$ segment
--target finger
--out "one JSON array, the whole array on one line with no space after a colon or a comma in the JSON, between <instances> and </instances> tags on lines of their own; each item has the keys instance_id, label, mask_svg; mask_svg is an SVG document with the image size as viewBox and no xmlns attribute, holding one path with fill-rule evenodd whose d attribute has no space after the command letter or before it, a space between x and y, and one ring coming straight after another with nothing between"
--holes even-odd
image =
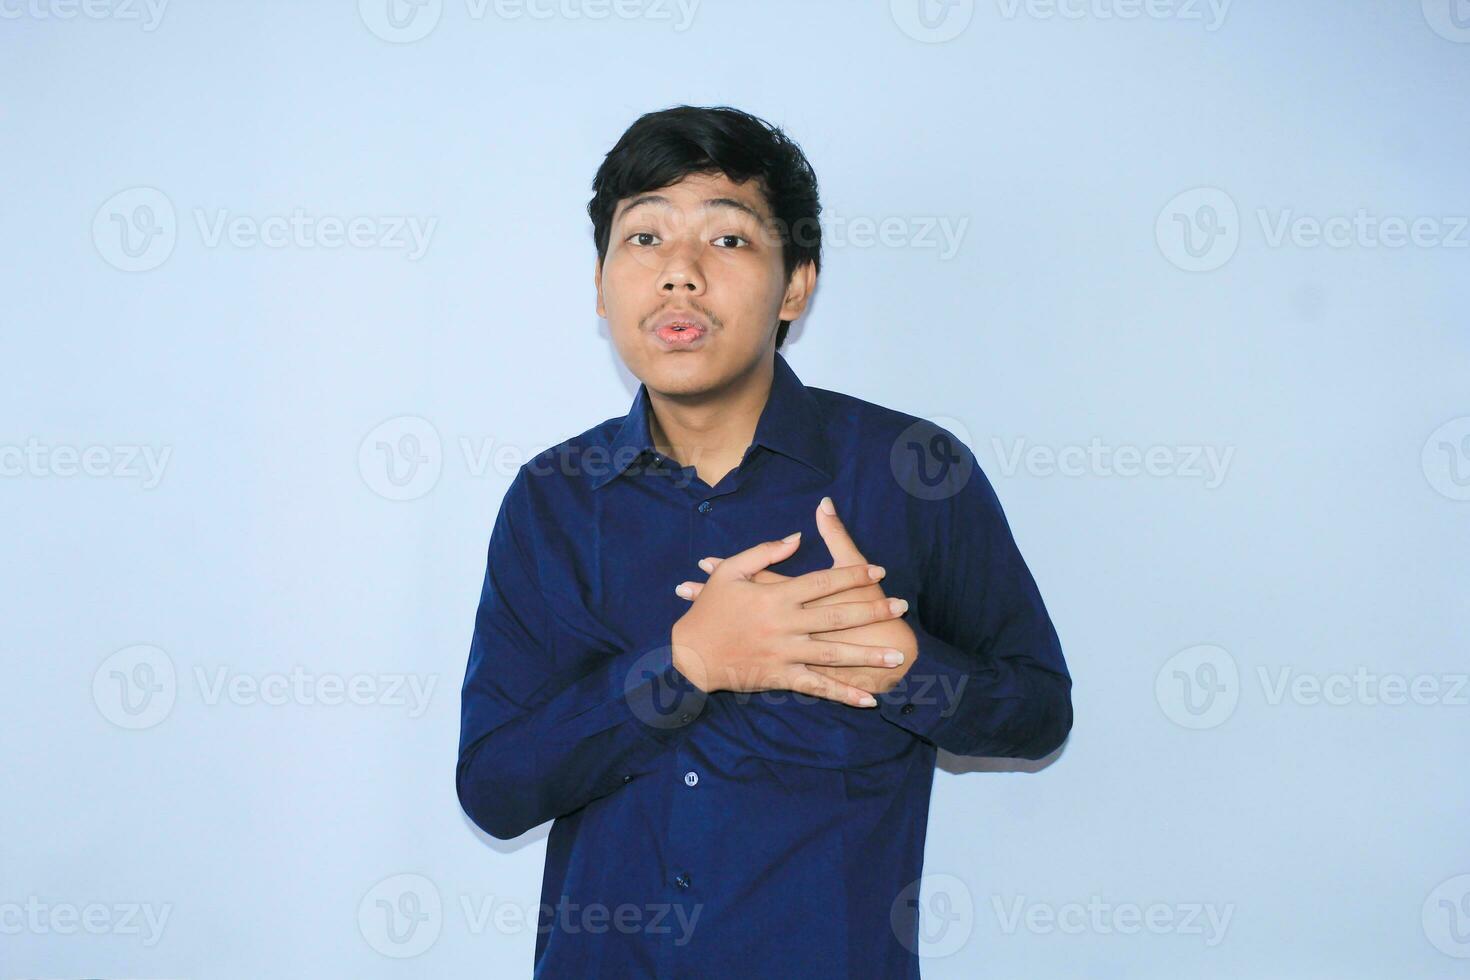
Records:
<instances>
[{"instance_id":1,"label":"finger","mask_svg":"<svg viewBox=\"0 0 1470 980\"><path fill-rule=\"evenodd\" d=\"M759 584L768 584L789 581L791 577L766 569L755 574L751 579ZM724 560L717 557L707 557L698 563L701 568L712 574L714 568Z\"/></svg>"},{"instance_id":2,"label":"finger","mask_svg":"<svg viewBox=\"0 0 1470 980\"><path fill-rule=\"evenodd\" d=\"M889 647L874 646L838 641L810 639L799 647L799 663L812 666L835 667L868 667L891 668L901 665L905 658L902 651Z\"/></svg>"},{"instance_id":3,"label":"finger","mask_svg":"<svg viewBox=\"0 0 1470 980\"><path fill-rule=\"evenodd\" d=\"M885 570L880 566L863 564L821 569L798 576L791 580L789 588L798 602L805 602L851 589L870 585L884 576Z\"/></svg>"},{"instance_id":4,"label":"finger","mask_svg":"<svg viewBox=\"0 0 1470 980\"><path fill-rule=\"evenodd\" d=\"M856 707L876 707L876 699L867 692L806 669L802 669L792 674L788 688L794 691Z\"/></svg>"},{"instance_id":5,"label":"finger","mask_svg":"<svg viewBox=\"0 0 1470 980\"><path fill-rule=\"evenodd\" d=\"M689 581L679 583L675 590L676 594L685 599L691 601L696 600L704 588L704 583L700 583Z\"/></svg>"},{"instance_id":6,"label":"finger","mask_svg":"<svg viewBox=\"0 0 1470 980\"><path fill-rule=\"evenodd\" d=\"M721 563L715 572L726 577L748 578L769 565L785 559L795 552L799 545L801 532L797 531L783 539L776 541L766 541L755 545L730 557Z\"/></svg>"},{"instance_id":7,"label":"finger","mask_svg":"<svg viewBox=\"0 0 1470 980\"><path fill-rule=\"evenodd\" d=\"M817 524L818 530L833 557L835 566L843 566L867 562L867 560L850 535L844 523L835 512L835 505L830 497L824 497L817 510ZM824 508L832 505L833 513L829 514Z\"/></svg>"},{"instance_id":8,"label":"finger","mask_svg":"<svg viewBox=\"0 0 1470 980\"><path fill-rule=\"evenodd\" d=\"M800 631L808 634L830 632L901 617L908 607L907 600L892 597L865 601L833 603L799 610L796 622Z\"/></svg>"}]
</instances>

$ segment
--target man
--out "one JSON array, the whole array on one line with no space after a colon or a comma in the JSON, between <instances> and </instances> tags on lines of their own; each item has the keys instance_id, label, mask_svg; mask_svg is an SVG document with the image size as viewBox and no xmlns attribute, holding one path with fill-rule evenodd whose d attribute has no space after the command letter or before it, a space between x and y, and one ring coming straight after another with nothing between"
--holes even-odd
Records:
<instances>
[{"instance_id":1,"label":"man","mask_svg":"<svg viewBox=\"0 0 1470 980\"><path fill-rule=\"evenodd\" d=\"M537 977L918 977L918 889L936 752L1040 759L1058 748L1071 728L1070 677L1051 621L994 493L969 448L940 426L847 395L803 385L778 349L811 297L821 261L816 179L802 152L777 129L736 109L679 107L640 117L607 155L592 185L597 307L627 368L643 382L626 417L610 419L538 455L519 470L499 505L463 688L457 789L464 811L488 834L508 840L550 819L535 957Z\"/></svg>"}]
</instances>

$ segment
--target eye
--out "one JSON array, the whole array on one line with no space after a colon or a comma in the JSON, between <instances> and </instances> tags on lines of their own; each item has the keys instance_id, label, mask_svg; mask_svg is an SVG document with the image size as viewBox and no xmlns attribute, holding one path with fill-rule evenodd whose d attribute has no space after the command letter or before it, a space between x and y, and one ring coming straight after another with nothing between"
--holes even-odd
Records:
<instances>
[{"instance_id":1,"label":"eye","mask_svg":"<svg viewBox=\"0 0 1470 980\"><path fill-rule=\"evenodd\" d=\"M715 237L714 242L718 243L732 240L743 243L747 248L749 244L748 240L742 236L730 234ZM722 246L721 247L738 248L741 246Z\"/></svg>"},{"instance_id":2,"label":"eye","mask_svg":"<svg viewBox=\"0 0 1470 980\"><path fill-rule=\"evenodd\" d=\"M633 239L656 239L657 236L649 232L641 232L630 235L626 241L645 247L653 246L654 242L634 242Z\"/></svg>"}]
</instances>

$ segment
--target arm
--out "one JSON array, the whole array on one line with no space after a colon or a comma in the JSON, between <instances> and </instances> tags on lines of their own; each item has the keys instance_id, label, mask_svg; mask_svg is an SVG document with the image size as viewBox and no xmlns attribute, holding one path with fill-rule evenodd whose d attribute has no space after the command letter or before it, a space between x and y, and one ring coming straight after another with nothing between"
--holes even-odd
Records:
<instances>
[{"instance_id":1,"label":"arm","mask_svg":"<svg viewBox=\"0 0 1470 980\"><path fill-rule=\"evenodd\" d=\"M461 696L461 725L456 783L459 802L475 824L496 838L509 839L619 789L638 774L652 770L659 756L682 738L703 704L703 694L673 667L671 646L644 652L608 650L585 638L572 646L550 643L553 609L542 590L532 550L535 522L524 467L507 490L493 529ZM562 630L562 637L582 634Z\"/></svg>"},{"instance_id":2,"label":"arm","mask_svg":"<svg viewBox=\"0 0 1470 980\"><path fill-rule=\"evenodd\" d=\"M997 497L970 450L956 439L952 442L972 468L966 482L951 496L917 505L933 511L933 520L924 522L933 537L915 614L904 618L917 638L918 655L908 675L890 692L879 696L879 710L886 719L957 755L1041 759L1060 746L1072 727L1071 679L1055 631L1034 580L1017 547Z\"/></svg>"}]
</instances>

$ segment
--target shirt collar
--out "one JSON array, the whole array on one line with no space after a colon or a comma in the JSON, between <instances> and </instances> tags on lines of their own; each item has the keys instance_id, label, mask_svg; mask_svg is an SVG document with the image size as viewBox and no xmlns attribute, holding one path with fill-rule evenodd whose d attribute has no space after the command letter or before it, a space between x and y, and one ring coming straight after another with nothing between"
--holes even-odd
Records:
<instances>
[{"instance_id":1,"label":"shirt collar","mask_svg":"<svg viewBox=\"0 0 1470 980\"><path fill-rule=\"evenodd\" d=\"M823 415L813 394L800 380L783 356L776 351L771 390L756 427L752 442L819 470L830 479L835 476L830 446L826 439ZM649 422L650 403L646 385L641 382L628 413L610 440L611 465L591 480L594 489L606 484L626 470L645 451L656 451L651 438Z\"/></svg>"}]
</instances>

